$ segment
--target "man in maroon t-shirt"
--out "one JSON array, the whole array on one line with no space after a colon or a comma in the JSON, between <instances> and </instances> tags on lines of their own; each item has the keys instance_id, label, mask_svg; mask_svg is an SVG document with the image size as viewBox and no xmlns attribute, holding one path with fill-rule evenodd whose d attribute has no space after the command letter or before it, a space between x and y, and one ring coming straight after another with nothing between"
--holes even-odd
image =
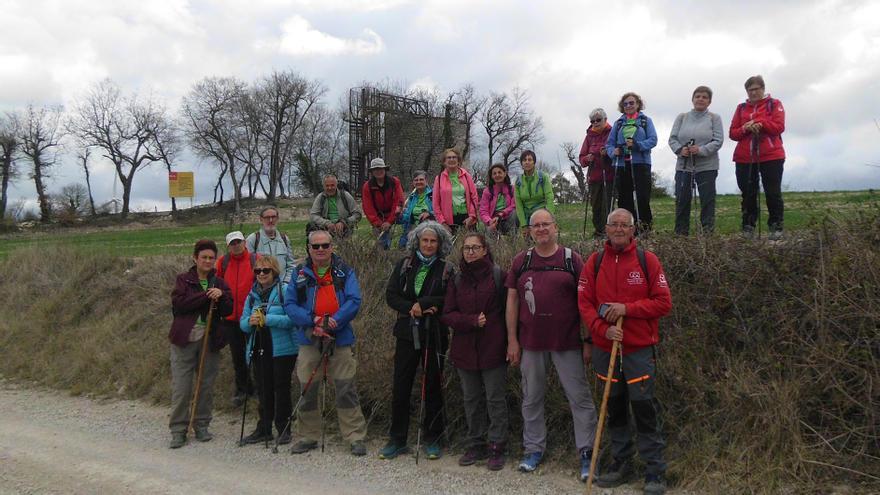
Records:
<instances>
[{"instance_id":1,"label":"man in maroon t-shirt","mask_svg":"<svg viewBox=\"0 0 880 495\"><path fill-rule=\"evenodd\" d=\"M508 291L506 313L508 336L507 358L512 366L520 365L522 376L523 449L525 454L518 468L525 472L534 471L542 460L546 446L546 425L544 415L544 400L548 368L552 360L572 410L576 443L581 459L581 481L587 480L597 420L595 407L585 375L585 365L591 361L591 346L581 341L577 286L577 280L584 263L579 254L558 244L558 227L552 214L545 209L539 209L530 216L530 234L536 246L515 256L505 282Z\"/></svg>"}]
</instances>

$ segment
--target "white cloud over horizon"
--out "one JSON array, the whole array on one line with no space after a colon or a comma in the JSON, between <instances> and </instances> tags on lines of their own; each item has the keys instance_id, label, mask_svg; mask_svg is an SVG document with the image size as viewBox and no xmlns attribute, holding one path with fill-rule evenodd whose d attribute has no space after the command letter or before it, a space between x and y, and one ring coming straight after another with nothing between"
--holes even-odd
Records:
<instances>
[{"instance_id":1,"label":"white cloud over horizon","mask_svg":"<svg viewBox=\"0 0 880 495\"><path fill-rule=\"evenodd\" d=\"M362 0L224 0L219 2L164 0L145 3L132 0L48 1L0 0L6 32L0 43L0 110L21 109L29 103L71 105L90 85L109 76L127 92L156 93L173 110L195 82L207 76L235 76L250 82L274 69L293 69L328 86L326 101L331 106L352 87L364 81L399 81L404 87L450 91L470 82L481 92L509 90L517 86L528 91L535 112L544 119L546 143L536 151L547 163L555 164L558 145L566 140L581 144L589 110L601 106L613 117L618 96L631 89L641 94L658 129L659 143L652 153L657 172L670 179L675 160L666 143L674 116L689 109L692 88L707 83L716 93L710 110L720 114L726 130L735 106L746 97L742 83L750 74L763 74L771 94L784 102L787 113L785 185L791 190L880 189L880 169L866 165L880 163L880 132L873 120L880 117L880 3L863 0L700 2L694 0L612 3L595 1L549 0L545 2ZM133 206L167 208L167 184L161 166L140 171L133 190ZM720 192L737 192L731 160L734 144L727 139L721 151ZM95 199L106 201L113 195L113 169L96 163ZM70 156L55 170L51 191L82 177ZM34 197L32 184L22 178L14 184L12 197ZM210 201L213 188L200 180L197 202ZM208 165L193 162L180 168L208 171Z\"/></svg>"}]
</instances>

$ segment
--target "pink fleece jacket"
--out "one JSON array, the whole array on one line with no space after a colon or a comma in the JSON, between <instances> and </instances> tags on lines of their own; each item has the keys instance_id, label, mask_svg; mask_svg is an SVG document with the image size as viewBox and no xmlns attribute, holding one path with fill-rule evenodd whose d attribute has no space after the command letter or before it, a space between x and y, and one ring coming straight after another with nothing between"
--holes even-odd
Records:
<instances>
[{"instance_id":1,"label":"pink fleece jacket","mask_svg":"<svg viewBox=\"0 0 880 495\"><path fill-rule=\"evenodd\" d=\"M453 225L452 187L448 169L444 168L442 172L435 177L432 201L436 220L442 224L449 225ZM478 215L478 197L475 185L469 171L459 167L458 172L459 181L464 188L465 194L465 203L467 207L468 216L477 219Z\"/></svg>"},{"instance_id":2,"label":"pink fleece jacket","mask_svg":"<svg viewBox=\"0 0 880 495\"><path fill-rule=\"evenodd\" d=\"M491 186L484 188L480 202L480 218L484 224L488 225L491 221L495 213L496 206L499 196L503 194L506 200L506 207L501 212L500 218L504 221L515 209L516 205L512 186L505 184L494 184ZM494 195L490 188L496 188Z\"/></svg>"}]
</instances>

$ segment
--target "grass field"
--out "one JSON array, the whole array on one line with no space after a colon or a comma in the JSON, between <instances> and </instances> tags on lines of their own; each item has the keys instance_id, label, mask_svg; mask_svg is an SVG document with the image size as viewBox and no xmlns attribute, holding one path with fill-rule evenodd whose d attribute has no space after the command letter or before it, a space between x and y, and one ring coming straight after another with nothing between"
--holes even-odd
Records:
<instances>
[{"instance_id":1,"label":"grass field","mask_svg":"<svg viewBox=\"0 0 880 495\"><path fill-rule=\"evenodd\" d=\"M12 251L19 248L59 244L77 246L87 250L98 250L109 253L127 256L144 256L160 254L188 254L194 241L201 238L210 238L221 242L228 230L225 225L217 223L201 225L115 229L84 231L80 229L65 229L3 236L3 241L0 245L0 258L5 258ZM873 190L861 191L825 192L784 192L785 210L785 229L791 231L803 229L826 216L841 216L863 210L880 208L880 192ZM716 229L719 234L738 233L740 224L740 199L738 195L718 195L716 206ZM659 232L672 232L674 220L674 198L653 199L652 204L655 221L655 229ZM563 233L581 233L584 213L582 204L560 205L558 216ZM303 218L281 224L280 229L292 237L294 244L300 244L296 239L303 231L307 220ZM365 221L361 221L357 236L368 236L370 232ZM241 226L246 235L259 227L254 223ZM766 232L766 208L762 199L762 229ZM592 232L592 226L587 225L588 234Z\"/></svg>"}]
</instances>

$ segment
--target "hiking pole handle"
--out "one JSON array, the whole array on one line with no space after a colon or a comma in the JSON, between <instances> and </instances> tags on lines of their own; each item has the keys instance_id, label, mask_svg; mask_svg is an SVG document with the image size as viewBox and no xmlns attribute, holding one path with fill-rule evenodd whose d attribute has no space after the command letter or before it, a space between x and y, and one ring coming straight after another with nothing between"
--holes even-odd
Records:
<instances>
[{"instance_id":1,"label":"hiking pole handle","mask_svg":"<svg viewBox=\"0 0 880 495\"><path fill-rule=\"evenodd\" d=\"M591 493L594 474L600 450L601 438L605 422L607 407L611 389L615 362L619 349L620 341L614 340L612 346L603 394L597 428L594 442L586 491L588 495ZM623 316L617 319L616 326L623 331Z\"/></svg>"}]
</instances>

